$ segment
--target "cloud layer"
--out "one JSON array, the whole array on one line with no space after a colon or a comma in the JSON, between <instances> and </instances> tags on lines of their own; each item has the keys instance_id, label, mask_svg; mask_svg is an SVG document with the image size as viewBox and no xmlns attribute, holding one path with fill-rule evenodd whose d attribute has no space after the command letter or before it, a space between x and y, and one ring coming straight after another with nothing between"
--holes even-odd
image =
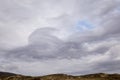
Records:
<instances>
[{"instance_id":1,"label":"cloud layer","mask_svg":"<svg viewBox=\"0 0 120 80\"><path fill-rule=\"evenodd\" d=\"M14 0L10 1L8 0L4 1L0 0L0 71L9 71L29 75L43 75L57 73L64 73L77 75L80 74L84 74L102 72L116 73L120 73L120 49L119 51L120 45L120 41L119 43L120 37L120 22L119 24L120 18L120 1L118 0L61 0L60 1L54 0L20 0L22 1Z\"/></svg>"}]
</instances>

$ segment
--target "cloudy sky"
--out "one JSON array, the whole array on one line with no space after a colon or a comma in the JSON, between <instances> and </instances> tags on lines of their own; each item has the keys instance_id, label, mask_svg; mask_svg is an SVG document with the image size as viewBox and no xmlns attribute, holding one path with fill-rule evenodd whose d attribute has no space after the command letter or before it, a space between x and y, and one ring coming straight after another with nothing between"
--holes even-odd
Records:
<instances>
[{"instance_id":1,"label":"cloudy sky","mask_svg":"<svg viewBox=\"0 0 120 80\"><path fill-rule=\"evenodd\" d=\"M63 73L76 75L94 73L102 72L111 73L120 73L120 0L0 0L0 71L4 71L11 72L28 75L44 75L58 73Z\"/></svg>"}]
</instances>

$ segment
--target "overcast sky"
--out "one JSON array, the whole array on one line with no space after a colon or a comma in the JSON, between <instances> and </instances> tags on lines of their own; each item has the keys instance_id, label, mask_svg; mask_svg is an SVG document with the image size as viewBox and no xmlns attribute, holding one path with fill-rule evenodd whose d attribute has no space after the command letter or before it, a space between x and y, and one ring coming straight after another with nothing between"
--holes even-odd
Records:
<instances>
[{"instance_id":1,"label":"overcast sky","mask_svg":"<svg viewBox=\"0 0 120 80\"><path fill-rule=\"evenodd\" d=\"M76 75L94 73L104 72L109 73L120 73L120 0L0 0L0 71L4 71L11 72L28 75L43 75L59 73L63 73Z\"/></svg>"}]
</instances>

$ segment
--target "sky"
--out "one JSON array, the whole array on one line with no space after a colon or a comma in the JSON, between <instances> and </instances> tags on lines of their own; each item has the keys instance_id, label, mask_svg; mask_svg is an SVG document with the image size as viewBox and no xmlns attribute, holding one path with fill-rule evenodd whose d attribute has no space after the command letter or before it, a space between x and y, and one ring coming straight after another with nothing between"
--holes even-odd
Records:
<instances>
[{"instance_id":1,"label":"sky","mask_svg":"<svg viewBox=\"0 0 120 80\"><path fill-rule=\"evenodd\" d=\"M108 73L120 73L120 0L0 0L0 71L11 72L27 75L31 75L35 76L60 73L76 75L95 73L103 72Z\"/></svg>"}]
</instances>

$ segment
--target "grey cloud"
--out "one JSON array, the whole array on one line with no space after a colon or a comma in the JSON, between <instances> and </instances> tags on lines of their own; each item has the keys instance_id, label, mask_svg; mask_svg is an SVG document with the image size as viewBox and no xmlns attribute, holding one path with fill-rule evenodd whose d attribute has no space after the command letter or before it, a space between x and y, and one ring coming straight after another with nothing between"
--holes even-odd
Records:
<instances>
[{"instance_id":1,"label":"grey cloud","mask_svg":"<svg viewBox=\"0 0 120 80\"><path fill-rule=\"evenodd\" d=\"M74 42L65 42L54 36L52 33L54 33L55 29L51 28L43 28L35 30L30 36L29 39L29 45L19 48L14 49L10 51L6 54L5 55L6 57L15 59L19 58L17 59L21 58L20 59L22 58L22 60L28 60L26 59L30 60L31 58L34 59L42 59L46 58L44 59L51 58L78 58L84 55L85 55L89 54L83 50L82 45L78 43Z\"/></svg>"},{"instance_id":2,"label":"grey cloud","mask_svg":"<svg viewBox=\"0 0 120 80\"><path fill-rule=\"evenodd\" d=\"M56 55L56 53L59 48L63 43L61 40L51 34L52 31L53 33L54 29L52 28L41 28L43 29L38 29L34 32L32 33L29 39L29 42L30 44L26 46L20 48L14 49L16 50L11 50L7 55L6 53L7 57L11 57L10 56L14 58L19 58L17 57L24 58L28 58L26 57L31 58L29 57L34 58L41 58L45 56L50 57L50 56L52 57L53 55L53 58L55 53Z\"/></svg>"},{"instance_id":3,"label":"grey cloud","mask_svg":"<svg viewBox=\"0 0 120 80\"><path fill-rule=\"evenodd\" d=\"M101 63L98 63L95 68L96 69L100 72L114 73L119 73L120 66L119 68L120 64L119 66L120 62L120 60L111 60L109 61L109 60Z\"/></svg>"},{"instance_id":4,"label":"grey cloud","mask_svg":"<svg viewBox=\"0 0 120 80\"><path fill-rule=\"evenodd\" d=\"M100 41L105 40L113 38L117 39L115 40L119 39L119 34L120 36L119 30L120 32L119 21L120 21L119 17L119 13L117 14L114 16L115 15L111 16L113 15L108 16L104 21L103 19L104 23L102 25L102 23L95 29L91 31L85 32L81 34L80 32L74 34L70 36L70 40L73 41L81 42L85 42Z\"/></svg>"},{"instance_id":5,"label":"grey cloud","mask_svg":"<svg viewBox=\"0 0 120 80\"><path fill-rule=\"evenodd\" d=\"M48 1L46 0L33 0L29 1L29 0L24 1L24 0L19 1L15 0L11 1L8 0L4 1L0 0L0 27L0 64L1 70L12 71L19 73L26 74L34 75L56 73L58 72L65 73L84 74L90 72L90 73L99 72L120 72L120 71L116 71L119 69L119 46L116 47L116 45L119 45L120 35L119 31L120 31L119 25L120 15L120 11L118 10L120 2L119 0L63 0L59 1L53 0ZM92 29L81 32L77 32L72 29L77 26L76 23L80 20L84 20L84 19L92 22L96 26Z\"/></svg>"}]
</instances>

